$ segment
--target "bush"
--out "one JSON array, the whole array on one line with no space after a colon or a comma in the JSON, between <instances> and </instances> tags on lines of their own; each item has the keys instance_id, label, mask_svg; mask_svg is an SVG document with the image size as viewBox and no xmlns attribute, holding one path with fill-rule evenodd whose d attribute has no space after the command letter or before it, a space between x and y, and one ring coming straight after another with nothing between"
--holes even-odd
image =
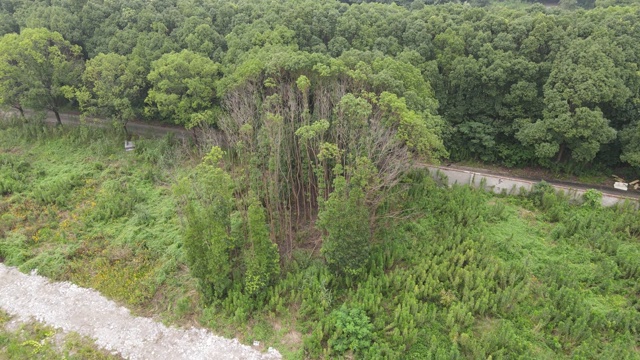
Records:
<instances>
[{"instance_id":1,"label":"bush","mask_svg":"<svg viewBox=\"0 0 640 360\"><path fill-rule=\"evenodd\" d=\"M0 195L6 195L22 191L24 189L27 182L27 176L32 167L27 161L19 160L9 155L0 154Z\"/></svg>"},{"instance_id":2,"label":"bush","mask_svg":"<svg viewBox=\"0 0 640 360\"><path fill-rule=\"evenodd\" d=\"M26 244L27 240L24 235L15 233L11 233L8 237L0 241L0 262L3 262L7 265L11 266L15 266L19 265L25 261L26 255L28 252Z\"/></svg>"},{"instance_id":3,"label":"bush","mask_svg":"<svg viewBox=\"0 0 640 360\"><path fill-rule=\"evenodd\" d=\"M366 352L371 345L372 341L372 333L373 327L367 314L362 310L358 308L350 308L343 304L338 310L333 311L330 317L333 331L328 341L329 347L334 351L340 354L350 350L356 353Z\"/></svg>"},{"instance_id":4,"label":"bush","mask_svg":"<svg viewBox=\"0 0 640 360\"><path fill-rule=\"evenodd\" d=\"M329 267L337 274L357 276L363 273L368 263L370 252L370 240L369 213L367 207L361 203L361 192L356 188L348 189L344 177L338 177L334 183L335 191L333 192L318 216L317 226L328 234L323 240L321 250Z\"/></svg>"},{"instance_id":5,"label":"bush","mask_svg":"<svg viewBox=\"0 0 640 360\"><path fill-rule=\"evenodd\" d=\"M40 275L56 279L60 277L64 272L66 267L66 255L63 249L56 248L54 249L44 251L20 265L20 270L26 272L32 270L37 270Z\"/></svg>"},{"instance_id":6,"label":"bush","mask_svg":"<svg viewBox=\"0 0 640 360\"><path fill-rule=\"evenodd\" d=\"M92 219L98 221L106 221L116 219L129 214L133 212L137 205L145 200L145 194L139 188L140 183L130 178L123 180L112 180L104 182L96 200L96 204L91 214Z\"/></svg>"},{"instance_id":7,"label":"bush","mask_svg":"<svg viewBox=\"0 0 640 360\"><path fill-rule=\"evenodd\" d=\"M602 199L603 195L600 191L593 189L588 189L582 196L583 202L583 206L586 206L594 209L600 207L602 203Z\"/></svg>"},{"instance_id":8,"label":"bush","mask_svg":"<svg viewBox=\"0 0 640 360\"><path fill-rule=\"evenodd\" d=\"M226 295L232 285L231 276L232 267L231 260L231 252L235 247L231 234L232 222L231 215L233 208L233 183L230 176L223 169L219 168L218 164L222 157L222 151L218 148L214 148L191 176L181 180L176 189L176 194L179 198L184 212L185 228L183 239L188 264L192 275L197 278L206 303L210 303Z\"/></svg>"},{"instance_id":9,"label":"bush","mask_svg":"<svg viewBox=\"0 0 640 360\"><path fill-rule=\"evenodd\" d=\"M33 188L33 198L42 204L55 204L61 206L66 206L69 200L70 195L74 188L78 187L84 183L84 177L80 174L61 174L57 176L48 177Z\"/></svg>"},{"instance_id":10,"label":"bush","mask_svg":"<svg viewBox=\"0 0 640 360\"><path fill-rule=\"evenodd\" d=\"M556 192L552 185L542 180L541 182L534 184L528 196L532 201L535 206L540 207L550 207L553 197L556 193Z\"/></svg>"}]
</instances>

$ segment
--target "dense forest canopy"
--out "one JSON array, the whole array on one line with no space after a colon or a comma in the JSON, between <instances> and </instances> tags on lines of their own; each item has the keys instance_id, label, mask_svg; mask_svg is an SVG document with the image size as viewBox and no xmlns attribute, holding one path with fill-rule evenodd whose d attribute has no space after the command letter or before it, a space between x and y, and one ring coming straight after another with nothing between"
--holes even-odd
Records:
<instances>
[{"instance_id":1,"label":"dense forest canopy","mask_svg":"<svg viewBox=\"0 0 640 360\"><path fill-rule=\"evenodd\" d=\"M0 145L9 150L0 152L0 222L0 259L25 268L42 268L45 275L88 283L137 305L155 301L184 315L193 301L207 326L222 318L245 329L250 321L287 321L302 334L294 345L300 358L510 358L638 358L639 325L640 221L632 205L603 210L596 191L588 192L582 207L575 207L543 183L517 198L499 198L467 188L441 188L422 167L429 162L475 160L513 166L539 165L555 169L576 170L620 166L640 168L640 4L625 0L566 0L539 3L490 1L182 0L3 0L0 4L0 104L19 114L0 125ZM112 120L119 130L135 119L165 121L193 131L193 143L177 150L171 139L138 141L135 152L122 157L121 134L95 128L44 127L28 110L60 112L70 108ZM18 150L33 145L33 153Z\"/></svg>"},{"instance_id":2,"label":"dense forest canopy","mask_svg":"<svg viewBox=\"0 0 640 360\"><path fill-rule=\"evenodd\" d=\"M540 164L551 167L566 165L640 165L638 112L639 74L639 7L625 0L561 1L559 7L494 2L418 1L220 1L167 0L157 1L32 1L6 0L0 6L3 61L2 83L4 104L56 110L64 100L61 90L73 86L69 97L87 111L121 119L139 117L162 119L191 127L206 123L219 125L233 93L262 76L280 84L303 75L339 78L367 76L367 87L348 91L387 91L405 99L409 110L424 113L425 109L445 120L439 132L452 160L476 159L513 166ZM19 32L22 46L28 46L29 29L46 28L67 43L80 47L88 68L95 72L110 72L109 84L96 83L90 75L50 79L46 105L35 90L19 90L43 81L33 77L38 71L31 67L17 73L30 79L15 79L10 69L23 60L7 58L20 47L11 45ZM197 66L208 75L182 72L163 66L182 60L187 68L194 57L202 57ZM324 82L313 78L308 101L312 118L326 117L313 103ZM189 86L203 86L209 90L192 99L182 92L196 91ZM117 89L113 76L134 83ZM184 88L165 88L163 80L185 84ZM120 64L118 69L105 69L109 63L100 54ZM253 90L267 94L269 87L263 83ZM105 110L105 98L120 102ZM188 80L202 77L199 85Z\"/></svg>"}]
</instances>

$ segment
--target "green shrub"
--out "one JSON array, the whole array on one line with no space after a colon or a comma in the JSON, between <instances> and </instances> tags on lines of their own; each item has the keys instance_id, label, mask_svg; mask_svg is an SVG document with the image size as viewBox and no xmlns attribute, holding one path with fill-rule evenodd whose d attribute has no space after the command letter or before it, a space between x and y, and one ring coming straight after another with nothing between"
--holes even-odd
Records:
<instances>
[{"instance_id":1,"label":"green shrub","mask_svg":"<svg viewBox=\"0 0 640 360\"><path fill-rule=\"evenodd\" d=\"M16 233L10 233L8 237L0 240L0 262L3 262L7 265L12 266L16 266L22 264L25 260L28 253L27 244L27 239L24 235Z\"/></svg>"},{"instance_id":2,"label":"green shrub","mask_svg":"<svg viewBox=\"0 0 640 360\"><path fill-rule=\"evenodd\" d=\"M243 255L243 260L245 264L245 292L250 295L255 295L263 292L265 288L273 283L279 274L280 267L278 250L277 245L271 241L264 213L264 209L257 199L253 199L248 209L247 216L247 240L249 244L245 249Z\"/></svg>"},{"instance_id":3,"label":"green shrub","mask_svg":"<svg viewBox=\"0 0 640 360\"><path fill-rule=\"evenodd\" d=\"M358 276L363 274L368 264L370 252L370 243L371 231L369 225L369 213L367 208L362 202L362 193L356 187L349 189L344 177L338 177L334 182L335 189L319 213L318 217L317 226L328 235L323 240L321 250L329 267L336 273L343 275Z\"/></svg>"},{"instance_id":4,"label":"green shrub","mask_svg":"<svg viewBox=\"0 0 640 360\"><path fill-rule=\"evenodd\" d=\"M21 271L27 272L36 268L39 274L47 277L57 279L63 274L66 269L66 255L63 249L57 248L55 249L45 250L34 257L26 261L19 267Z\"/></svg>"},{"instance_id":5,"label":"green shrub","mask_svg":"<svg viewBox=\"0 0 640 360\"><path fill-rule=\"evenodd\" d=\"M184 212L185 228L183 239L187 259L191 273L199 282L200 288L206 303L210 303L214 300L227 294L232 284L231 277L232 265L231 252L235 247L234 240L231 233L232 223L231 215L233 208L233 183L230 176L223 169L219 168L218 164L222 157L222 151L215 147L190 177L182 179L176 188L176 194L179 198L181 206Z\"/></svg>"},{"instance_id":6,"label":"green shrub","mask_svg":"<svg viewBox=\"0 0 640 360\"><path fill-rule=\"evenodd\" d=\"M116 180L108 180L103 183L99 192L96 198L96 204L90 214L90 218L97 221L106 221L116 219L132 213L138 204L145 201L146 197L144 193L141 189L141 184L135 179L126 177Z\"/></svg>"},{"instance_id":7,"label":"green shrub","mask_svg":"<svg viewBox=\"0 0 640 360\"><path fill-rule=\"evenodd\" d=\"M23 190L28 182L27 178L31 169L31 164L28 162L7 154L0 154L0 195L6 195L19 192Z\"/></svg>"},{"instance_id":8,"label":"green shrub","mask_svg":"<svg viewBox=\"0 0 640 360\"><path fill-rule=\"evenodd\" d=\"M583 206L586 206L592 208L592 209L599 208L601 205L603 195L600 191L593 189L588 189L582 196L583 202Z\"/></svg>"},{"instance_id":9,"label":"green shrub","mask_svg":"<svg viewBox=\"0 0 640 360\"><path fill-rule=\"evenodd\" d=\"M0 174L0 196L4 195L8 195L13 193L20 192L23 188L24 183L16 180L10 177L5 177Z\"/></svg>"},{"instance_id":10,"label":"green shrub","mask_svg":"<svg viewBox=\"0 0 640 360\"><path fill-rule=\"evenodd\" d=\"M487 220L492 221L500 221L506 219L507 213L506 215L505 209L506 211L506 205L502 202L496 202L495 204L489 207L488 216Z\"/></svg>"},{"instance_id":11,"label":"green shrub","mask_svg":"<svg viewBox=\"0 0 640 360\"><path fill-rule=\"evenodd\" d=\"M527 196L533 201L534 205L540 207L546 204L548 206L550 201L552 201L552 197L549 195L555 195L555 190L552 185L544 181L539 182L533 185L531 190Z\"/></svg>"},{"instance_id":12,"label":"green shrub","mask_svg":"<svg viewBox=\"0 0 640 360\"><path fill-rule=\"evenodd\" d=\"M73 173L71 174L62 174L55 176L49 176L37 184L32 191L33 198L42 204L55 204L59 206L67 206L71 193L73 189L84 184L85 175Z\"/></svg>"},{"instance_id":13,"label":"green shrub","mask_svg":"<svg viewBox=\"0 0 640 360\"><path fill-rule=\"evenodd\" d=\"M373 327L368 316L362 309L356 308L350 308L343 304L339 309L330 314L332 332L328 341L329 347L336 353L341 354L349 350L355 353L361 353L366 352L372 343L373 333Z\"/></svg>"}]
</instances>

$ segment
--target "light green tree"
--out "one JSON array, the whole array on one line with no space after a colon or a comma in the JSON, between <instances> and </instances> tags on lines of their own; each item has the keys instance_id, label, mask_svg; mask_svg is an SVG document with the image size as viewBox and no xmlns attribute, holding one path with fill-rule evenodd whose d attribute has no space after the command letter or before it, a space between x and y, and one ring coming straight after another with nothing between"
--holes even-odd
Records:
<instances>
[{"instance_id":1,"label":"light green tree","mask_svg":"<svg viewBox=\"0 0 640 360\"><path fill-rule=\"evenodd\" d=\"M234 206L233 191L233 181L228 173L218 166L224 153L220 148L214 147L190 177L182 179L176 189L176 194L180 200L183 211L185 230L183 239L188 265L193 276L198 279L201 291L207 302L225 295L232 284L231 277L232 265L231 252L235 247L231 231L231 215Z\"/></svg>"},{"instance_id":2,"label":"light green tree","mask_svg":"<svg viewBox=\"0 0 640 360\"><path fill-rule=\"evenodd\" d=\"M8 34L0 38L0 106L7 108L12 108L19 111L24 118L24 110L23 105L27 97L25 97L28 87L23 81L21 77L21 69L16 65L18 64L17 53L10 50L18 47L18 34Z\"/></svg>"},{"instance_id":3,"label":"light green tree","mask_svg":"<svg viewBox=\"0 0 640 360\"><path fill-rule=\"evenodd\" d=\"M188 129L204 124L210 124L214 122L214 110L216 98L216 85L220 75L220 66L208 58L188 50L183 50L182 52L165 54L158 60L152 63L152 67L148 77L152 87L146 99L148 105L147 112L152 114L156 111L162 116Z\"/></svg>"},{"instance_id":4,"label":"light green tree","mask_svg":"<svg viewBox=\"0 0 640 360\"><path fill-rule=\"evenodd\" d=\"M142 108L145 85L144 69L124 56L113 53L100 54L86 63L86 68L82 76L83 85L72 93L78 101L81 109L85 114L104 116L121 123L126 132L126 123L137 116Z\"/></svg>"},{"instance_id":5,"label":"light green tree","mask_svg":"<svg viewBox=\"0 0 640 360\"><path fill-rule=\"evenodd\" d=\"M0 77L5 84L18 84L17 92L13 93L6 101L15 103L38 110L48 110L54 112L58 123L61 125L60 108L66 101L64 94L64 88L76 85L79 81L84 68L81 53L81 48L66 41L59 33L50 31L42 28L36 29L24 29L19 35L7 34L0 41L0 54L9 61L2 65Z\"/></svg>"}]
</instances>

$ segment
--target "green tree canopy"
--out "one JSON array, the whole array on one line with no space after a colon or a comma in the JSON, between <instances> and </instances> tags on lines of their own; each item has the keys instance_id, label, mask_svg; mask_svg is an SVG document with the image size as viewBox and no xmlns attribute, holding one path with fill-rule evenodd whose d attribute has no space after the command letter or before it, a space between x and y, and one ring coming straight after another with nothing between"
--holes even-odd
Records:
<instances>
[{"instance_id":1,"label":"green tree canopy","mask_svg":"<svg viewBox=\"0 0 640 360\"><path fill-rule=\"evenodd\" d=\"M151 71L147 77L152 86L145 101L151 107L146 108L149 113L157 110L160 115L190 129L201 124L214 122L214 107L216 103L216 85L220 75L220 66L208 58L188 50L183 50L182 52L165 54L158 60L152 63Z\"/></svg>"},{"instance_id":2,"label":"green tree canopy","mask_svg":"<svg viewBox=\"0 0 640 360\"><path fill-rule=\"evenodd\" d=\"M579 162L588 162L594 158L602 145L611 142L616 136L616 131L609 126L609 120L604 117L601 107L608 104L622 104L631 96L631 92L625 85L619 70L606 46L595 40L588 39L575 41L563 52L554 61L551 73L545 87L545 108L543 118L534 123L525 124L516 136L524 143L535 146L537 156L541 159L555 157L558 162L567 154L566 149L571 150L571 158Z\"/></svg>"},{"instance_id":3,"label":"green tree canopy","mask_svg":"<svg viewBox=\"0 0 640 360\"><path fill-rule=\"evenodd\" d=\"M108 54L100 54L87 62L85 71L82 76L83 86L76 90L74 96L78 101L83 112L93 115L98 115L113 119L121 123L126 127L127 122L135 118L142 107L144 90L146 85L144 69L138 66L126 56L110 53Z\"/></svg>"},{"instance_id":4,"label":"green tree canopy","mask_svg":"<svg viewBox=\"0 0 640 360\"><path fill-rule=\"evenodd\" d=\"M37 29L25 29L19 35L7 34L0 41L0 53L5 54L1 57L10 60L3 65L5 69L0 77L18 85L19 94L14 92L7 101L16 102L37 110L49 110L54 112L60 125L61 121L59 113L60 106L65 103L64 88L79 83L84 65L81 54L81 48L68 42L58 33L42 28Z\"/></svg>"}]
</instances>

